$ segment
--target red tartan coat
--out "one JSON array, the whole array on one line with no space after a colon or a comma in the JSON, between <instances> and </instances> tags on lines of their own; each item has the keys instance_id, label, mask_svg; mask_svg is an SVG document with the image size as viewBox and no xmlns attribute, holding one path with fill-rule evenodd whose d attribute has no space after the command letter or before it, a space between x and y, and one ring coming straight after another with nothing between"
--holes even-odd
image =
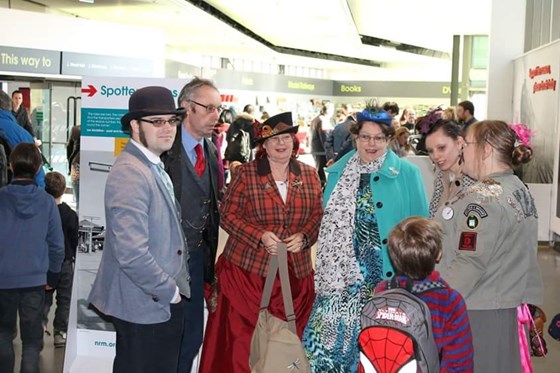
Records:
<instances>
[{"instance_id":1,"label":"red tartan coat","mask_svg":"<svg viewBox=\"0 0 560 373\"><path fill-rule=\"evenodd\" d=\"M229 235L222 255L240 268L264 277L268 272L269 256L260 239L265 231L271 231L282 239L299 232L304 233L308 241L308 247L297 253L288 253L289 268L293 269L297 278L303 278L312 272L311 254L309 248L316 242L322 217L322 193L318 176L315 169L296 160L290 160L288 190L286 203L283 202L271 173L269 162L265 157L237 167L236 173L227 190L221 208L221 226Z\"/></svg>"}]
</instances>

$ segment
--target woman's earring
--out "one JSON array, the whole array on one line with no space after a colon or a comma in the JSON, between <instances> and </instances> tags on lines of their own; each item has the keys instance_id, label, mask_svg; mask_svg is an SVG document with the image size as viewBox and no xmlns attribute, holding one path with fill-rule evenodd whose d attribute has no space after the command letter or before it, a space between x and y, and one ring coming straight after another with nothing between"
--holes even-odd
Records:
<instances>
[{"instance_id":1,"label":"woman's earring","mask_svg":"<svg viewBox=\"0 0 560 373\"><path fill-rule=\"evenodd\" d=\"M458 164L461 165L462 165L464 161L463 152L463 148L461 148L461 151L460 151Z\"/></svg>"}]
</instances>

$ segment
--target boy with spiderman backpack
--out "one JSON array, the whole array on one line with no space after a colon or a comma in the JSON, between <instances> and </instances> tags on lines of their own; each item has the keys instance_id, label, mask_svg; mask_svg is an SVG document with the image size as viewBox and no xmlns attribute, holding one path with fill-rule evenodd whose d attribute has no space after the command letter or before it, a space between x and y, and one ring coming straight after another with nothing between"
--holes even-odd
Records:
<instances>
[{"instance_id":1,"label":"boy with spiderman backpack","mask_svg":"<svg viewBox=\"0 0 560 373\"><path fill-rule=\"evenodd\" d=\"M447 284L434 269L436 263L442 256L442 230L438 222L419 217L411 217L398 224L391 232L388 244L389 254L397 275L391 280L381 282L376 288L374 298L364 306L361 317L362 329L359 336L360 360L358 372L362 373L409 372L473 372L473 351L471 331L465 304L461 295Z\"/></svg>"}]
</instances>

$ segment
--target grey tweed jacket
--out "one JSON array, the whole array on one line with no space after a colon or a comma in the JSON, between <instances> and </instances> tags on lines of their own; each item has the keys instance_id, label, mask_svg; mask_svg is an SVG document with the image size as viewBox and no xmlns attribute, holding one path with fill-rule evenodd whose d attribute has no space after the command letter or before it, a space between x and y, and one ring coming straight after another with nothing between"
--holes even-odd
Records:
<instances>
[{"instance_id":1,"label":"grey tweed jacket","mask_svg":"<svg viewBox=\"0 0 560 373\"><path fill-rule=\"evenodd\" d=\"M186 243L180 223L179 214L167 189L159 176L155 167L135 145L129 143L118 157L110 171L105 189L106 235L102 259L89 299L92 304L103 313L132 323L149 324L167 321L170 317L170 303L178 286L182 294L189 297L190 293L188 272L183 256L188 254Z\"/></svg>"}]
</instances>

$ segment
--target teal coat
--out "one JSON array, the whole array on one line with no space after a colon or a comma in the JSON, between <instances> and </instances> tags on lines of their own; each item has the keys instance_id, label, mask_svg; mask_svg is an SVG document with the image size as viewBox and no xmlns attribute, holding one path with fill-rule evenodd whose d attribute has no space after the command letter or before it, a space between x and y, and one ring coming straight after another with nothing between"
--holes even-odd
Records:
<instances>
[{"instance_id":1,"label":"teal coat","mask_svg":"<svg viewBox=\"0 0 560 373\"><path fill-rule=\"evenodd\" d=\"M387 249L388 236L392 228L404 219L413 216L419 216L428 217L428 202L424 184L418 168L404 159L398 157L395 153L388 149L386 158L380 170L371 174L370 183L377 215L383 262L383 279L390 279L394 273ZM329 173L324 195L324 206L326 206L331 194L350 158L357 151L352 151L346 155L333 165L324 170Z\"/></svg>"}]
</instances>

